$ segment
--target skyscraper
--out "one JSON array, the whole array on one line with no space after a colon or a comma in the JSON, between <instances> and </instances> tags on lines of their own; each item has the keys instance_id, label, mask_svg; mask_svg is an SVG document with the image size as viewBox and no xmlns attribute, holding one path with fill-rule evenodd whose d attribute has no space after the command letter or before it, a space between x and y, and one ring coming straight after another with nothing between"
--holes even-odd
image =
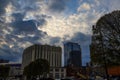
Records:
<instances>
[{"instance_id":1,"label":"skyscraper","mask_svg":"<svg viewBox=\"0 0 120 80\"><path fill-rule=\"evenodd\" d=\"M40 45L37 44L33 45L25 49L23 53L22 65L22 69L23 68L31 62L37 59L41 59L39 58L44 59L48 60L49 64L50 62L50 67L61 67L61 59L62 51L61 47L52 46L48 45Z\"/></svg>"},{"instance_id":2,"label":"skyscraper","mask_svg":"<svg viewBox=\"0 0 120 80\"><path fill-rule=\"evenodd\" d=\"M79 44L71 42L68 42L64 44L64 66L66 66L71 64L75 66L79 66L77 67L81 66L81 49Z\"/></svg>"}]
</instances>

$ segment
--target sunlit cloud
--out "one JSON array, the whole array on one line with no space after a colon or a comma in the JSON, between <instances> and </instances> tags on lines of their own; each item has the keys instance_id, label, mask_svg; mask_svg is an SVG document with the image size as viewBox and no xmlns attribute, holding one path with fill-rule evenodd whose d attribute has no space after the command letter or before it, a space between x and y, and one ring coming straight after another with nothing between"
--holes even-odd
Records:
<instances>
[{"instance_id":1,"label":"sunlit cloud","mask_svg":"<svg viewBox=\"0 0 120 80\"><path fill-rule=\"evenodd\" d=\"M39 43L40 44L46 44L57 45L62 47L63 46L63 42L67 41L71 41L79 43L82 47L82 57L86 59L83 59L83 63L87 63L87 59L89 62L89 52L90 36L92 35L92 31L91 27L95 24L100 17L106 13L111 12L111 11L120 9L120 0L1 0L0 7L0 33L0 57L6 58L10 58L11 61L19 61L20 63L22 52L25 48L33 44Z\"/></svg>"},{"instance_id":2,"label":"sunlit cloud","mask_svg":"<svg viewBox=\"0 0 120 80\"><path fill-rule=\"evenodd\" d=\"M90 10L91 8L91 6L87 3L83 3L78 9L79 13L81 11L87 10Z\"/></svg>"}]
</instances>

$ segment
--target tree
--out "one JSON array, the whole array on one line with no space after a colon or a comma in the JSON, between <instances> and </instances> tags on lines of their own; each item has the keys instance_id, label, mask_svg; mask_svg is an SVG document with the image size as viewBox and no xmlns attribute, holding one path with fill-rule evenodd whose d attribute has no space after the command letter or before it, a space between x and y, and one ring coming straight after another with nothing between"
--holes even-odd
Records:
<instances>
[{"instance_id":1,"label":"tree","mask_svg":"<svg viewBox=\"0 0 120 80\"><path fill-rule=\"evenodd\" d=\"M101 17L97 22L95 26L93 26L93 30L92 43L90 47L91 53L91 58L92 62L100 65L104 65L103 64L106 60L106 64L109 66L111 66L120 65L120 11L114 11L114 12L107 14Z\"/></svg>"},{"instance_id":2,"label":"tree","mask_svg":"<svg viewBox=\"0 0 120 80\"><path fill-rule=\"evenodd\" d=\"M27 79L30 80L30 78L34 75L32 73L34 72L32 70L34 69L31 69L35 67L33 67L34 63L32 62L24 68L24 70L23 74L26 75Z\"/></svg>"},{"instance_id":3,"label":"tree","mask_svg":"<svg viewBox=\"0 0 120 80\"><path fill-rule=\"evenodd\" d=\"M31 78L39 76L39 79L42 75L43 76L48 73L49 73L49 70L50 66L48 61L44 59L38 59L32 62L24 68L24 73L23 71L24 75L26 75L28 80Z\"/></svg>"},{"instance_id":4,"label":"tree","mask_svg":"<svg viewBox=\"0 0 120 80\"><path fill-rule=\"evenodd\" d=\"M9 72L10 68L9 66L1 65L0 66L0 77L4 79L4 80L9 76Z\"/></svg>"}]
</instances>

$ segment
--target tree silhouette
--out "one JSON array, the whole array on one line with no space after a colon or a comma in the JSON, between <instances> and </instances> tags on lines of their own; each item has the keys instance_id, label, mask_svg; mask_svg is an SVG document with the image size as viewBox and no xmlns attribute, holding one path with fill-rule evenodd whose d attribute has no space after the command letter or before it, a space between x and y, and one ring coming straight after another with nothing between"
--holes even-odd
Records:
<instances>
[{"instance_id":1,"label":"tree silhouette","mask_svg":"<svg viewBox=\"0 0 120 80\"><path fill-rule=\"evenodd\" d=\"M120 11L114 11L114 12L107 14L101 17L97 22L95 26L93 26L93 34L92 38L91 51L91 58L92 62L97 64L101 65L106 61L107 65L112 66L116 65L120 65ZM104 60L105 57L105 61Z\"/></svg>"},{"instance_id":2,"label":"tree silhouette","mask_svg":"<svg viewBox=\"0 0 120 80\"><path fill-rule=\"evenodd\" d=\"M1 65L0 66L0 77L4 79L5 80L6 80L6 79L9 75L10 66L9 68L9 66Z\"/></svg>"},{"instance_id":3,"label":"tree silhouette","mask_svg":"<svg viewBox=\"0 0 120 80\"><path fill-rule=\"evenodd\" d=\"M28 80L32 78L36 78L38 75L40 79L41 76L47 75L45 74L49 73L49 67L50 69L49 62L47 60L43 59L38 59L34 61L29 64L29 65L24 68L24 73L23 71L24 75L26 75Z\"/></svg>"}]
</instances>

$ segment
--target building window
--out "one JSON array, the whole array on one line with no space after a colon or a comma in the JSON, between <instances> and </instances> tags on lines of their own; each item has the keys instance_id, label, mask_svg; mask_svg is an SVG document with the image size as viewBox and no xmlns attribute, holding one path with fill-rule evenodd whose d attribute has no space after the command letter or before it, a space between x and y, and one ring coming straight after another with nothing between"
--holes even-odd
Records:
<instances>
[{"instance_id":1,"label":"building window","mask_svg":"<svg viewBox=\"0 0 120 80\"><path fill-rule=\"evenodd\" d=\"M64 78L64 73L62 73L61 76L61 78Z\"/></svg>"},{"instance_id":2,"label":"building window","mask_svg":"<svg viewBox=\"0 0 120 80\"><path fill-rule=\"evenodd\" d=\"M61 69L61 72L64 72L64 69Z\"/></svg>"},{"instance_id":3,"label":"building window","mask_svg":"<svg viewBox=\"0 0 120 80\"><path fill-rule=\"evenodd\" d=\"M56 73L55 76L55 78L58 78L56 79L60 78L59 75L59 73Z\"/></svg>"},{"instance_id":4,"label":"building window","mask_svg":"<svg viewBox=\"0 0 120 80\"><path fill-rule=\"evenodd\" d=\"M50 71L53 71L53 69L50 69Z\"/></svg>"},{"instance_id":5,"label":"building window","mask_svg":"<svg viewBox=\"0 0 120 80\"><path fill-rule=\"evenodd\" d=\"M59 71L58 67L57 69L55 69L56 72L60 72Z\"/></svg>"},{"instance_id":6,"label":"building window","mask_svg":"<svg viewBox=\"0 0 120 80\"><path fill-rule=\"evenodd\" d=\"M50 78L53 78L53 74L51 72L49 75Z\"/></svg>"}]
</instances>

